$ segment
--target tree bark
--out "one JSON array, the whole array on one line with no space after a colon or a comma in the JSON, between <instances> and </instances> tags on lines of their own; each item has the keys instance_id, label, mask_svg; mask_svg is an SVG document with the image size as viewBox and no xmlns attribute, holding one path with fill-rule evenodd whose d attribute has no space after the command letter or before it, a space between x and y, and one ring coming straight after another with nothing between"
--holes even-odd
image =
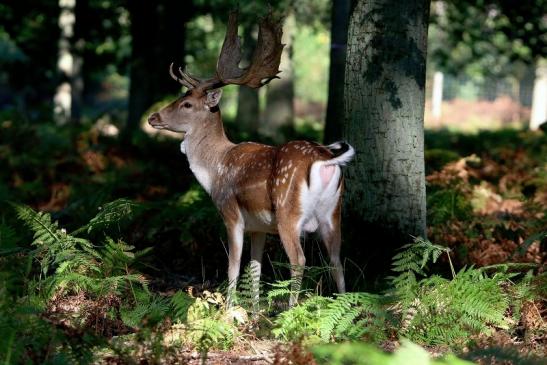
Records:
<instances>
[{"instance_id":1,"label":"tree bark","mask_svg":"<svg viewBox=\"0 0 547 365\"><path fill-rule=\"evenodd\" d=\"M139 124L144 112L155 102L170 93L174 93L180 90L180 85L173 81L168 74L168 66L172 62L184 67L184 55L185 23L193 9L181 1L173 0L154 1L150 0L128 1L128 8L131 19L130 31L132 38L132 51L130 73L130 89L128 119L123 135L126 140L139 128Z\"/></svg>"},{"instance_id":2,"label":"tree bark","mask_svg":"<svg viewBox=\"0 0 547 365\"><path fill-rule=\"evenodd\" d=\"M89 0L77 0L74 10L75 17L74 36L72 41L73 67L71 78L71 95L72 99L71 112L71 119L73 123L80 123L82 114L84 87L84 70L84 48L86 40L86 33L91 26L88 16L90 9L89 4Z\"/></svg>"},{"instance_id":3,"label":"tree bark","mask_svg":"<svg viewBox=\"0 0 547 365\"><path fill-rule=\"evenodd\" d=\"M61 125L65 124L71 120L71 113L73 108L72 87L72 79L74 71L74 56L72 52L71 42L74 35L75 11L76 0L59 0L59 6L60 10L58 23L61 30L58 45L58 61L57 65L61 78L54 97L54 118L57 124Z\"/></svg>"},{"instance_id":4,"label":"tree bark","mask_svg":"<svg viewBox=\"0 0 547 365\"><path fill-rule=\"evenodd\" d=\"M347 168L347 190L345 194L346 226L353 229L352 257L358 255L368 274L373 276L384 275L389 271L391 259L396 249L413 241L413 236L426 236L426 217L423 122L425 95L425 73L429 0L359 0L353 9L348 34L348 48L345 75L345 112L344 137L357 151L356 159Z\"/></svg>"},{"instance_id":5,"label":"tree bark","mask_svg":"<svg viewBox=\"0 0 547 365\"><path fill-rule=\"evenodd\" d=\"M535 130L539 129L541 125L547 122L547 62L543 63L538 61L536 68L533 90L530 124L530 129Z\"/></svg>"},{"instance_id":6,"label":"tree bark","mask_svg":"<svg viewBox=\"0 0 547 365\"><path fill-rule=\"evenodd\" d=\"M341 139L342 135L344 108L344 81L347 41L348 26L350 11L350 0L334 0L332 5L331 16L331 39L328 100L324 133L324 143L330 143Z\"/></svg>"},{"instance_id":7,"label":"tree bark","mask_svg":"<svg viewBox=\"0 0 547 365\"><path fill-rule=\"evenodd\" d=\"M241 86L238 90L238 100L236 122L240 129L255 135L258 131L259 121L259 97L258 90L245 86ZM256 42L252 34L252 27L248 26L243 27L243 67L250 62Z\"/></svg>"},{"instance_id":8,"label":"tree bark","mask_svg":"<svg viewBox=\"0 0 547 365\"><path fill-rule=\"evenodd\" d=\"M283 37L282 41L285 45L281 59L280 72L280 79L274 80L268 84L266 92L266 104L262 119L260 132L267 136L271 137L275 142L279 143L284 142L285 136L292 133L293 129L294 115L294 78L292 66L293 40L293 34L295 26L295 22L294 15L289 15L286 19L283 28Z\"/></svg>"}]
</instances>

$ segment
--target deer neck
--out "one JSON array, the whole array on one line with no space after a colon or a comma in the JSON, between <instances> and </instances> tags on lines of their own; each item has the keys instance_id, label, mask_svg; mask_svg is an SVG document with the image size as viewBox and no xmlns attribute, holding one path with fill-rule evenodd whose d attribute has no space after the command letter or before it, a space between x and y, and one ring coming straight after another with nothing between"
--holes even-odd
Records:
<instances>
[{"instance_id":1,"label":"deer neck","mask_svg":"<svg viewBox=\"0 0 547 365\"><path fill-rule=\"evenodd\" d=\"M228 150L235 145L226 137L221 117L220 111L209 113L209 115L198 130L192 132L186 135L183 142L184 146L184 152L187 156L189 162L190 168L199 182L208 193L212 192L214 182L217 178L219 169Z\"/></svg>"}]
</instances>

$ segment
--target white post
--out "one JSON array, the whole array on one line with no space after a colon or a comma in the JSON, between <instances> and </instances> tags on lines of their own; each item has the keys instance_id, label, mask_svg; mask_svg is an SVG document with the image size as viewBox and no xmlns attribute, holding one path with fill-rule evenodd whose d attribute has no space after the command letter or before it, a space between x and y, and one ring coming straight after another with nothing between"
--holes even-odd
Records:
<instances>
[{"instance_id":1,"label":"white post","mask_svg":"<svg viewBox=\"0 0 547 365\"><path fill-rule=\"evenodd\" d=\"M442 112L443 85L443 73L439 71L435 71L433 79L432 98L432 116L435 122L439 125L441 120Z\"/></svg>"},{"instance_id":2,"label":"white post","mask_svg":"<svg viewBox=\"0 0 547 365\"><path fill-rule=\"evenodd\" d=\"M537 130L542 123L547 122L547 64L539 62L536 68L536 73L533 90L532 107L530 125L530 130Z\"/></svg>"}]
</instances>

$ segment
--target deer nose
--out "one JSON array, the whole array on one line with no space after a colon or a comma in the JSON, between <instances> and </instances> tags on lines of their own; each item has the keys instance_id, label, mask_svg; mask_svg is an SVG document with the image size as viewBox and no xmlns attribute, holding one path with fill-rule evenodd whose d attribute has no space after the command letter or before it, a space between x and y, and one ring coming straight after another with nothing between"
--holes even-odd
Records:
<instances>
[{"instance_id":1,"label":"deer nose","mask_svg":"<svg viewBox=\"0 0 547 365\"><path fill-rule=\"evenodd\" d=\"M161 123L161 119L159 113L155 112L156 113L152 113L148 118L148 123L151 125L159 124Z\"/></svg>"}]
</instances>

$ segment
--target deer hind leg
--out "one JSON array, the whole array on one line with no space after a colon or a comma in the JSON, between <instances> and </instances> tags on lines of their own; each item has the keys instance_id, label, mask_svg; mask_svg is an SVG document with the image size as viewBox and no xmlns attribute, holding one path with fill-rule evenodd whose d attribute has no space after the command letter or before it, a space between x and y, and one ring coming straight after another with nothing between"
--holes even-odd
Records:
<instances>
[{"instance_id":1,"label":"deer hind leg","mask_svg":"<svg viewBox=\"0 0 547 365\"><path fill-rule=\"evenodd\" d=\"M341 199L338 194L338 199L332 212L320 218L319 226L319 230L323 241L328 253L330 261L333 279L335 280L337 287L339 293L345 293L345 282L342 264L340 260L341 238L341 228L340 224L341 220Z\"/></svg>"},{"instance_id":2,"label":"deer hind leg","mask_svg":"<svg viewBox=\"0 0 547 365\"><path fill-rule=\"evenodd\" d=\"M253 310L254 314L257 314L259 309L259 299L261 270L264 246L265 244L266 234L261 232L252 232L251 235L251 259L250 266L252 285L251 289L252 291L252 300Z\"/></svg>"},{"instance_id":3,"label":"deer hind leg","mask_svg":"<svg viewBox=\"0 0 547 365\"><path fill-rule=\"evenodd\" d=\"M301 287L304 268L306 260L300 242L300 229L297 222L292 222L287 219L278 219L278 229L281 241L288 256L291 267L291 293L289 301L289 305L292 306L296 304L298 299L298 295Z\"/></svg>"},{"instance_id":4,"label":"deer hind leg","mask_svg":"<svg viewBox=\"0 0 547 365\"><path fill-rule=\"evenodd\" d=\"M244 225L241 216L239 219L233 222L226 222L227 232L229 244L228 286L227 297L227 305L232 306L236 289L237 281L239 275L244 235Z\"/></svg>"}]
</instances>

